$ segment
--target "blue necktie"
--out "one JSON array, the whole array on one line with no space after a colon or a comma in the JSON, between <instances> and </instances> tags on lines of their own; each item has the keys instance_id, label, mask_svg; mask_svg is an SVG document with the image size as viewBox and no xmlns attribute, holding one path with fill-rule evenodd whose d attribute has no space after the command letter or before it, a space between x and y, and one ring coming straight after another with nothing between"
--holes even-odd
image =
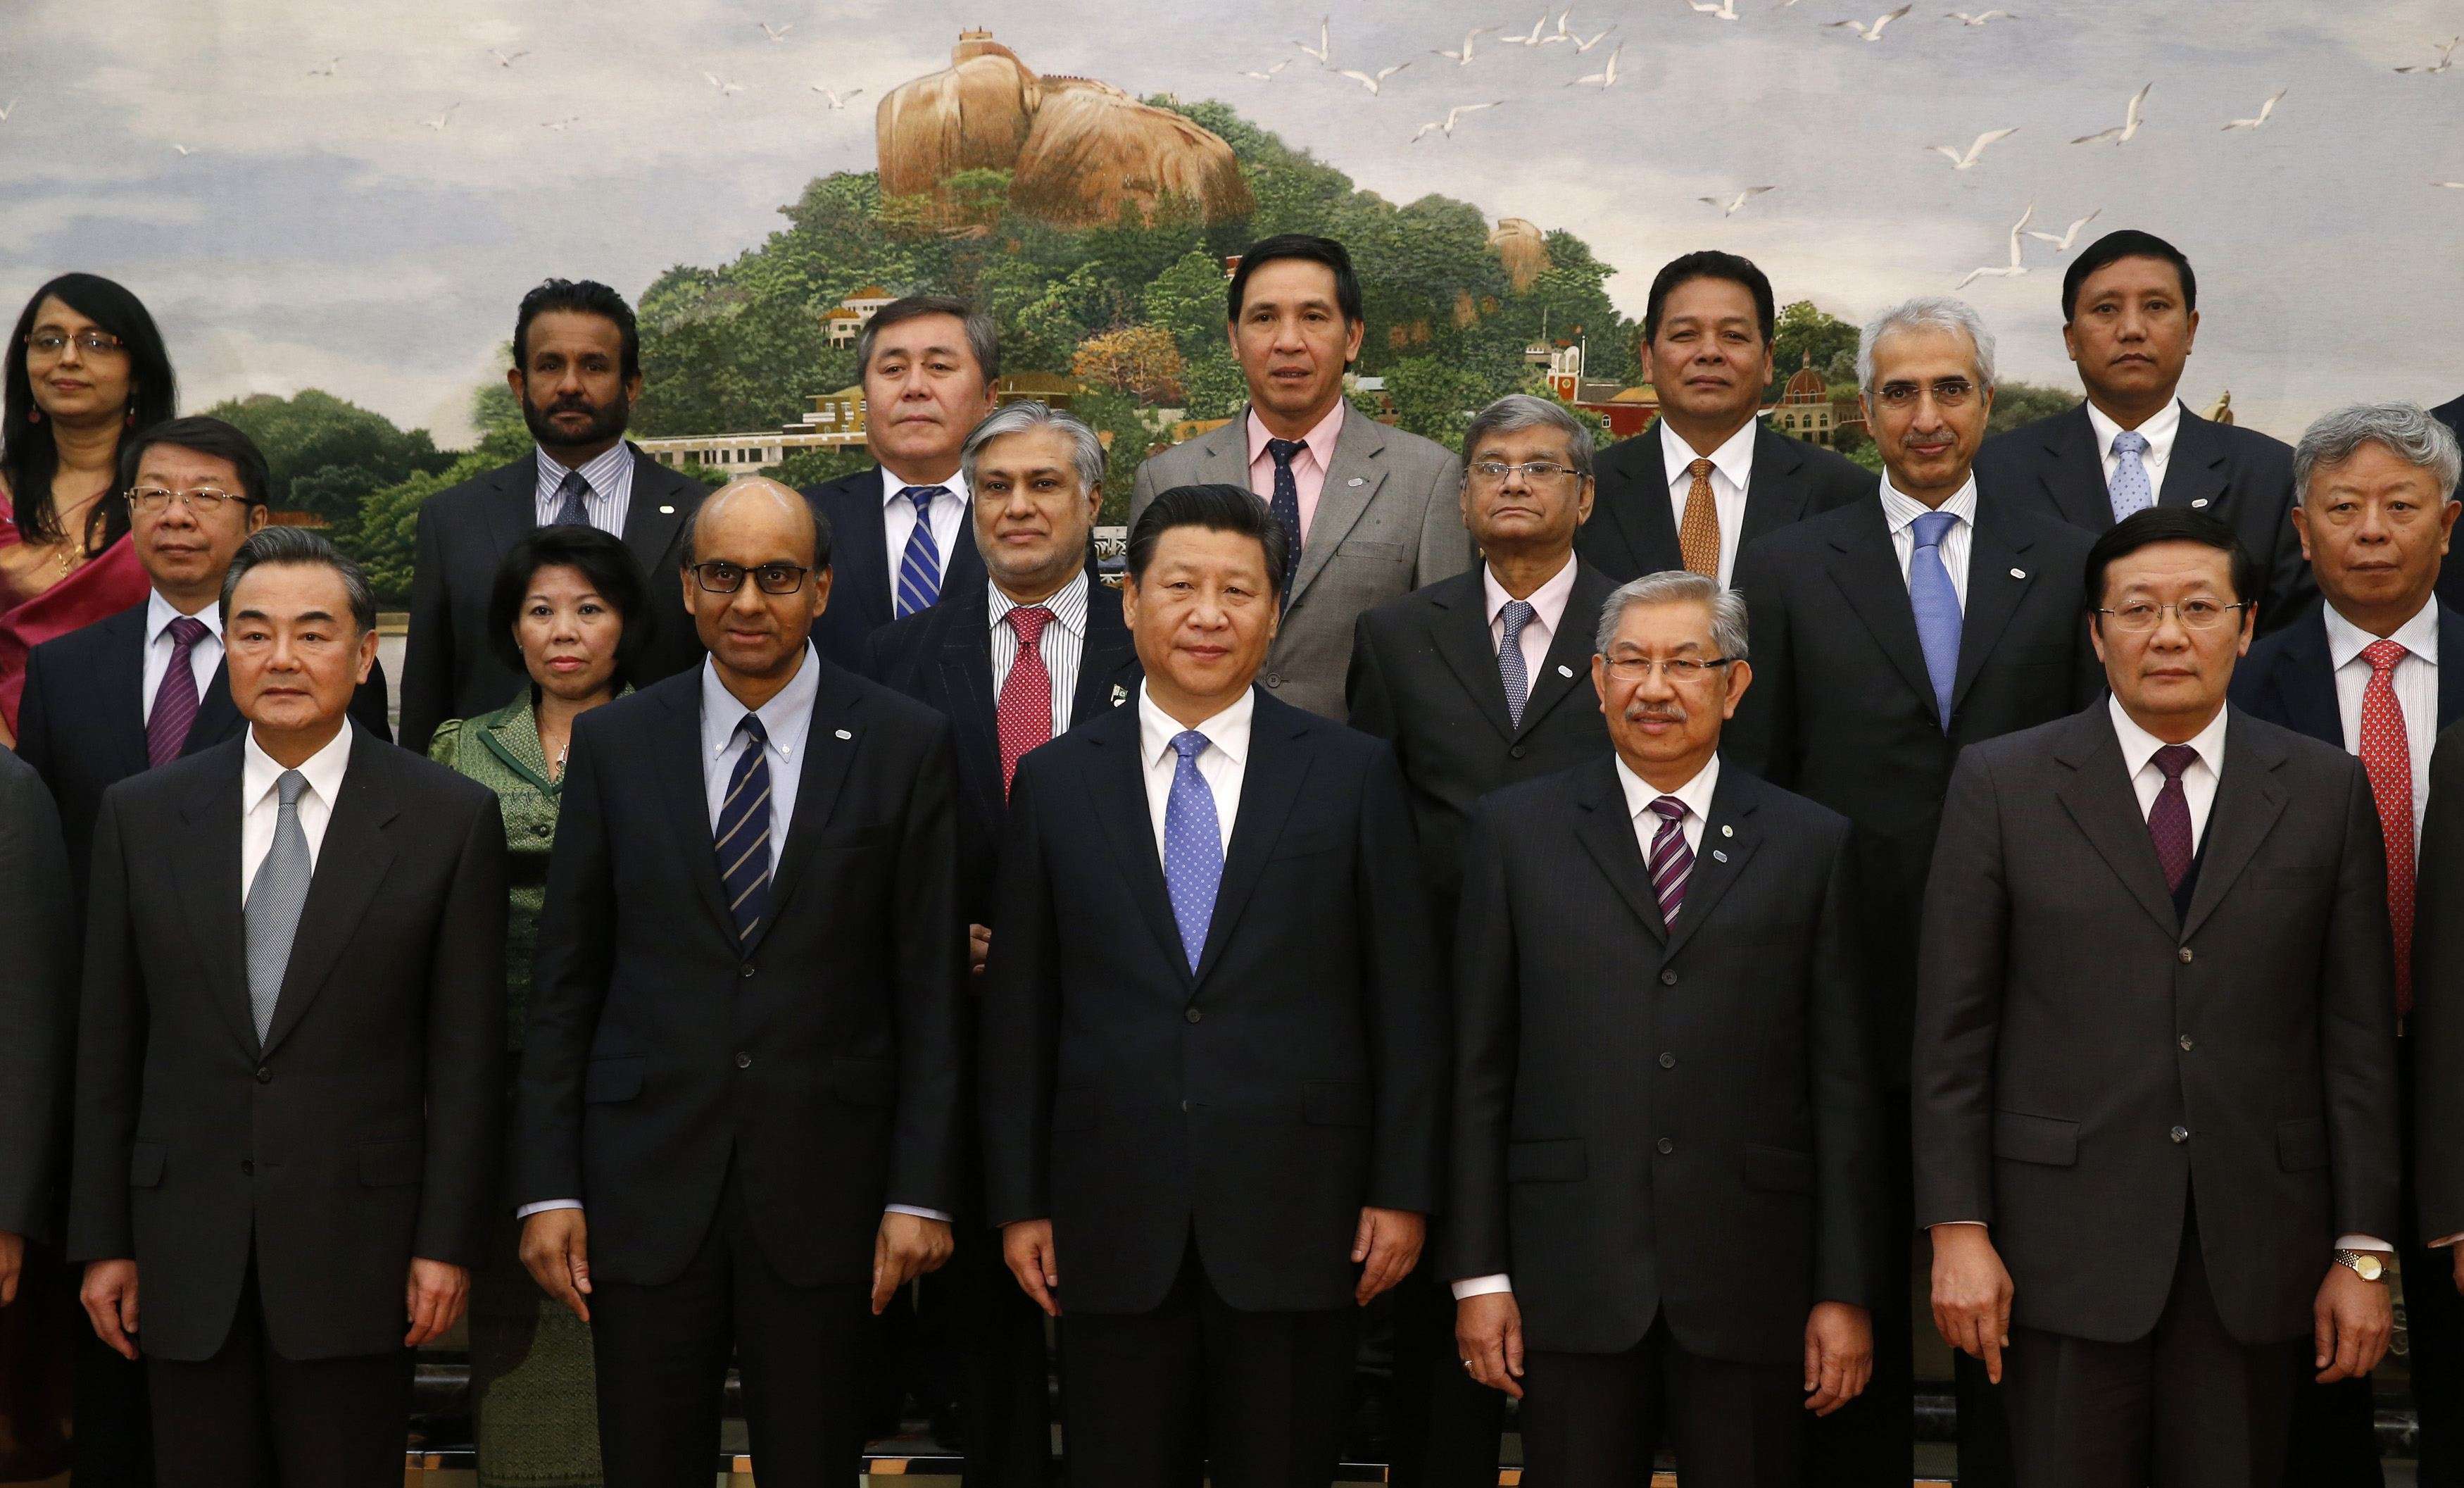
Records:
<instances>
[{"instance_id":1,"label":"blue necktie","mask_svg":"<svg viewBox=\"0 0 2464 1488\"><path fill-rule=\"evenodd\" d=\"M586 500L592 489L580 470L569 470L561 483L558 492L559 503L552 525L590 525Z\"/></svg>"},{"instance_id":2,"label":"blue necktie","mask_svg":"<svg viewBox=\"0 0 2464 1488\"><path fill-rule=\"evenodd\" d=\"M1285 601L1289 604L1289 578L1296 570L1303 544L1296 480L1291 462L1307 446L1304 440L1268 439L1266 448L1274 463L1274 484L1269 505L1271 514L1284 528L1287 539L1285 570Z\"/></svg>"},{"instance_id":3,"label":"blue necktie","mask_svg":"<svg viewBox=\"0 0 2464 1488\"><path fill-rule=\"evenodd\" d=\"M748 711L737 727L748 742L732 771L718 815L715 840L719 875L740 944L749 944L770 911L771 785L766 758L766 730L758 717Z\"/></svg>"},{"instance_id":4,"label":"blue necktie","mask_svg":"<svg viewBox=\"0 0 2464 1488\"><path fill-rule=\"evenodd\" d=\"M1944 729L1948 729L1952 692L1957 670L1963 612L1941 554L1941 545L1958 519L1950 513L1930 512L1917 518L1913 524L1914 544L1909 571L1910 597L1922 650Z\"/></svg>"},{"instance_id":5,"label":"blue necktie","mask_svg":"<svg viewBox=\"0 0 2464 1488\"><path fill-rule=\"evenodd\" d=\"M894 617L902 617L935 604L941 577L941 558L931 527L931 504L935 498L948 493L947 486L904 487L898 496L914 503L915 522L905 547L898 577L894 606Z\"/></svg>"},{"instance_id":6,"label":"blue necktie","mask_svg":"<svg viewBox=\"0 0 2464 1488\"><path fill-rule=\"evenodd\" d=\"M2141 455L2149 448L2149 441L2136 431L2123 431L2117 433L2112 446L2116 466L2111 479L2109 497L2114 519L2118 522L2155 504L2155 498Z\"/></svg>"},{"instance_id":7,"label":"blue necktie","mask_svg":"<svg viewBox=\"0 0 2464 1488\"><path fill-rule=\"evenodd\" d=\"M1529 689L1528 671L1519 641L1522 631L1537 617L1534 608L1527 601L1509 600L1501 611L1502 639L1498 655L1498 663L1511 724L1519 730Z\"/></svg>"},{"instance_id":8,"label":"blue necktie","mask_svg":"<svg viewBox=\"0 0 2464 1488\"><path fill-rule=\"evenodd\" d=\"M1195 972L1202 957L1222 870L1222 843L1214 796L1195 762L1210 742L1202 733L1188 729L1170 741L1178 757L1166 807L1163 865L1173 909L1190 969Z\"/></svg>"}]
</instances>

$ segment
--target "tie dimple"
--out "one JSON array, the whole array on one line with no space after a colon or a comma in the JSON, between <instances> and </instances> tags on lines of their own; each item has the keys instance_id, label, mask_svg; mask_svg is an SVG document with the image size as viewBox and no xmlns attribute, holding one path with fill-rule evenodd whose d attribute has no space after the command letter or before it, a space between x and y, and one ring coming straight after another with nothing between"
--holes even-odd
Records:
<instances>
[{"instance_id":1,"label":"tie dimple","mask_svg":"<svg viewBox=\"0 0 2464 1488\"><path fill-rule=\"evenodd\" d=\"M1499 670L1511 724L1519 731L1529 690L1529 669L1519 641L1524 630L1537 618L1534 607L1525 600L1510 600L1501 609L1500 617L1503 634L1498 654Z\"/></svg>"},{"instance_id":2,"label":"tie dimple","mask_svg":"<svg viewBox=\"0 0 2464 1488\"><path fill-rule=\"evenodd\" d=\"M1293 459L1308 447L1304 440L1269 439L1265 446L1274 465L1274 481L1269 504L1271 514L1286 532L1285 591L1288 603L1289 577L1296 570L1302 547L1302 534L1296 478L1292 466Z\"/></svg>"},{"instance_id":3,"label":"tie dimple","mask_svg":"<svg viewBox=\"0 0 2464 1488\"><path fill-rule=\"evenodd\" d=\"M1648 809L1661 819L1652 842L1649 866L1663 923L1671 925L1682 908L1695 855L1684 839L1683 825L1686 811L1684 803L1674 796L1662 795L1649 803Z\"/></svg>"},{"instance_id":4,"label":"tie dimple","mask_svg":"<svg viewBox=\"0 0 2464 1488\"><path fill-rule=\"evenodd\" d=\"M182 615L174 617L167 627L174 652L157 691L145 729L149 766L158 766L179 757L201 704L193 669L193 647L209 633L207 625L191 616Z\"/></svg>"},{"instance_id":5,"label":"tie dimple","mask_svg":"<svg viewBox=\"0 0 2464 1488\"><path fill-rule=\"evenodd\" d=\"M2386 852L2387 891L2396 971L2396 1004L2399 1019L2409 1013L2412 1005L2411 944L2415 909L2415 846L2411 754L2406 716L2392 684L2396 668L2409 653L2400 642L2383 638L2367 644L2360 654L2372 670L2363 695L2359 748L2383 830Z\"/></svg>"},{"instance_id":6,"label":"tie dimple","mask_svg":"<svg viewBox=\"0 0 2464 1488\"><path fill-rule=\"evenodd\" d=\"M1952 697L1958 666L1963 611L1941 550L1958 519L1954 514L1935 511L1915 518L1909 573L1910 597L1923 655L1937 707L1937 716L1946 731L1949 729Z\"/></svg>"},{"instance_id":7,"label":"tie dimple","mask_svg":"<svg viewBox=\"0 0 2464 1488\"><path fill-rule=\"evenodd\" d=\"M1681 556L1684 568L1706 577L1717 578L1721 552L1721 538L1716 502L1709 477L1714 462L1699 455L1687 467L1692 477L1680 527Z\"/></svg>"},{"instance_id":8,"label":"tie dimple","mask_svg":"<svg viewBox=\"0 0 2464 1488\"><path fill-rule=\"evenodd\" d=\"M947 486L903 487L899 497L913 503L915 522L903 551L894 598L894 617L902 617L936 603L943 563L931 524L931 509L934 499L949 493Z\"/></svg>"},{"instance_id":9,"label":"tie dimple","mask_svg":"<svg viewBox=\"0 0 2464 1488\"><path fill-rule=\"evenodd\" d=\"M2146 437L2136 431L2121 431L2111 443L2116 464L2111 483L2110 502L2116 522L2155 504L2152 487L2142 458L2150 446Z\"/></svg>"},{"instance_id":10,"label":"tie dimple","mask_svg":"<svg viewBox=\"0 0 2464 1488\"><path fill-rule=\"evenodd\" d=\"M1004 618L1016 636L1018 652L1001 686L996 708L997 736L1005 799L1020 758L1030 749L1049 740L1054 726L1051 676L1040 651L1040 638L1054 613L1044 606L1021 606L1007 611Z\"/></svg>"}]
</instances>

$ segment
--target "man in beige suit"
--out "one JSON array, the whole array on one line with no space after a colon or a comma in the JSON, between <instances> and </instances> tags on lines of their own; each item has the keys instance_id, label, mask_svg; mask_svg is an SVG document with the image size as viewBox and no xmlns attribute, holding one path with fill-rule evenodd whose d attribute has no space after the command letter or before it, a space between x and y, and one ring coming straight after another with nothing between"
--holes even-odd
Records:
<instances>
[{"instance_id":1,"label":"man in beige suit","mask_svg":"<svg viewBox=\"0 0 2464 1488\"><path fill-rule=\"evenodd\" d=\"M1159 492L1182 485L1221 482L1244 486L1264 500L1286 529L1291 566L1283 587L1288 602L1259 682L1283 700L1342 722L1346 720L1345 685L1356 619L1369 609L1470 568L1474 557L1460 513L1463 467L1455 455L1428 439L1381 425L1346 405L1342 375L1358 355L1365 328L1359 284L1343 245L1324 237L1286 233L1254 243L1243 256L1228 288L1228 334L1247 383L1250 403L1224 427L1148 458L1136 473L1130 514L1132 524Z\"/></svg>"}]
</instances>

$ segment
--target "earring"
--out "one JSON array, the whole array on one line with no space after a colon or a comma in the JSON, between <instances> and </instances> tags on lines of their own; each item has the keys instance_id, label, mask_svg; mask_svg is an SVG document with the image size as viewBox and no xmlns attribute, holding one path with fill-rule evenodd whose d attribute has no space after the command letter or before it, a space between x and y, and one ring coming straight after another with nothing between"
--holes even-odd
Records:
<instances>
[{"instance_id":1,"label":"earring","mask_svg":"<svg viewBox=\"0 0 2464 1488\"><path fill-rule=\"evenodd\" d=\"M32 424L40 424L42 416L39 408L30 408L27 414L28 422Z\"/></svg>"}]
</instances>

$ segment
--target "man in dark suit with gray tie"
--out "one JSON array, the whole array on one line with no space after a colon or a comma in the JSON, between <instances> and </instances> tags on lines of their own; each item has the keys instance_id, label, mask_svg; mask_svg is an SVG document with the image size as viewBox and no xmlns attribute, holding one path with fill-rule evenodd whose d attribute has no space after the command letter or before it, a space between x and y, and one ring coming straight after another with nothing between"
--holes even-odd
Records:
<instances>
[{"instance_id":1,"label":"man in dark suit with gray tie","mask_svg":"<svg viewBox=\"0 0 2464 1488\"><path fill-rule=\"evenodd\" d=\"M250 725L243 737L125 780L106 792L95 836L79 1031L69 1255L86 1265L82 1298L95 1333L125 1357L146 1359L160 1481L166 1485L399 1484L413 1347L448 1332L461 1315L500 1154L504 1068L505 839L495 794L352 725L345 710L376 658L375 600L359 569L313 532L274 526L252 537L232 562L221 600L233 702Z\"/></svg>"},{"instance_id":2,"label":"man in dark suit with gray tie","mask_svg":"<svg viewBox=\"0 0 2464 1488\"><path fill-rule=\"evenodd\" d=\"M2221 521L2199 510L2158 508L2134 513L2097 541L2082 589L2111 696L2078 715L1968 749L1955 770L1931 873L1922 943L1915 1076L1918 1217L1934 1241L1933 1309L1940 1333L2003 1384L2019 1481L2112 1488L2162 1483L2267 1488L2285 1479L2288 1416L2299 1384L2366 1375L2385 1353L2393 1328L2387 1274L2400 1206L2393 958L2380 814L2361 761L2227 705L2229 680L2251 641L2262 572Z\"/></svg>"}]
</instances>

